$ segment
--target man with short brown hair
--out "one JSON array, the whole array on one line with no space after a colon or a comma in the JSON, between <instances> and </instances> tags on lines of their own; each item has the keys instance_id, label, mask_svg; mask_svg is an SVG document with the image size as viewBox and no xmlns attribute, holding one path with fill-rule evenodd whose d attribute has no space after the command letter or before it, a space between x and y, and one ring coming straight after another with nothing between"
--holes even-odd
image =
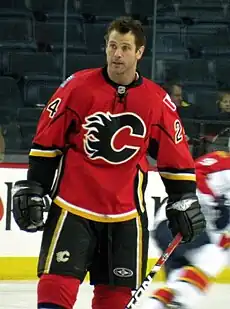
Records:
<instances>
[{"instance_id":1,"label":"man with short brown hair","mask_svg":"<svg viewBox=\"0 0 230 309\"><path fill-rule=\"evenodd\" d=\"M196 186L194 164L188 149L182 126L174 105L165 91L153 82L142 77L136 69L145 49L145 37L140 22L124 16L112 22L106 36L106 47L107 65L103 68L83 70L74 74L63 83L51 98L41 115L29 157L29 167L27 180L17 182L14 187L13 204L14 218L21 229L31 233L44 228L38 267L38 309L73 309L79 287L89 270L91 284L95 285L92 309L123 309L131 297L131 291L140 285L145 275L148 255L148 225L144 195L147 182L148 164L146 158L147 150L157 160L159 171L169 196L167 214L173 235L181 231L185 242L189 242L205 228L205 221L195 194ZM52 202L47 221L43 224L43 197L46 193L51 196Z\"/></svg>"}]
</instances>

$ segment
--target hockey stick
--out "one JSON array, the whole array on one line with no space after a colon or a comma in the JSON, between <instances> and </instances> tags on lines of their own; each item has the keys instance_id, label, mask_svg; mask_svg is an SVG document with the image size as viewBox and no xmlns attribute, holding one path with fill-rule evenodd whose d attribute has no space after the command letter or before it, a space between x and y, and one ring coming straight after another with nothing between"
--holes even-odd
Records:
<instances>
[{"instance_id":1,"label":"hockey stick","mask_svg":"<svg viewBox=\"0 0 230 309\"><path fill-rule=\"evenodd\" d=\"M217 138L221 137L227 133L229 134L230 132L230 128L228 127L223 129L217 134L217 135L212 138L211 143L216 143L214 142L218 139Z\"/></svg>"},{"instance_id":2,"label":"hockey stick","mask_svg":"<svg viewBox=\"0 0 230 309\"><path fill-rule=\"evenodd\" d=\"M182 237L180 233L178 233L161 256L148 274L145 278L143 282L135 292L129 302L126 306L125 309L132 309L136 306L144 292L147 290L151 283L153 278L155 275L161 268L167 260L171 254L180 243L182 239Z\"/></svg>"}]
</instances>

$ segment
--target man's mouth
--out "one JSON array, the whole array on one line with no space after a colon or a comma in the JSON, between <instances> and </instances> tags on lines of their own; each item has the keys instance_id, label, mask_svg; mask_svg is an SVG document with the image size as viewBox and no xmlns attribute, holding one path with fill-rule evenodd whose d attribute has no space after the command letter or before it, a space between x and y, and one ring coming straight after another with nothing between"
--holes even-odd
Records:
<instances>
[{"instance_id":1,"label":"man's mouth","mask_svg":"<svg viewBox=\"0 0 230 309\"><path fill-rule=\"evenodd\" d=\"M119 62L115 62L114 60L113 64L118 65L122 65L124 63Z\"/></svg>"}]
</instances>

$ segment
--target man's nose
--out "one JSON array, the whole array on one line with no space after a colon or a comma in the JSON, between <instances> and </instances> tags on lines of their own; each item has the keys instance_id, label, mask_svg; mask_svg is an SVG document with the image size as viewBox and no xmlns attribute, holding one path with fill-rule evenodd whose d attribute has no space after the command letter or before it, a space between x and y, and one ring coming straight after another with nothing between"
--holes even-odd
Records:
<instances>
[{"instance_id":1,"label":"man's nose","mask_svg":"<svg viewBox=\"0 0 230 309\"><path fill-rule=\"evenodd\" d=\"M117 48L114 54L114 56L120 58L122 56L122 52L120 48Z\"/></svg>"}]
</instances>

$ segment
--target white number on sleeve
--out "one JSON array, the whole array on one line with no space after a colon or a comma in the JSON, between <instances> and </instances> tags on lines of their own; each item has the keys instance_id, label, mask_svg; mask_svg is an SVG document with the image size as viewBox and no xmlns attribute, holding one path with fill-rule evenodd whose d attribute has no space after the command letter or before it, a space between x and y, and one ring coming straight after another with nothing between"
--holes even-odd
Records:
<instances>
[{"instance_id":1,"label":"white number on sleeve","mask_svg":"<svg viewBox=\"0 0 230 309\"><path fill-rule=\"evenodd\" d=\"M46 109L49 113L49 117L52 118L54 117L58 110L58 108L61 102L61 99L60 98L56 98L56 99L52 101L49 103L48 104Z\"/></svg>"},{"instance_id":2,"label":"white number on sleeve","mask_svg":"<svg viewBox=\"0 0 230 309\"><path fill-rule=\"evenodd\" d=\"M179 119L177 119L177 121L176 119L174 123L175 137L175 142L176 144L180 143L183 139L183 128Z\"/></svg>"}]
</instances>

